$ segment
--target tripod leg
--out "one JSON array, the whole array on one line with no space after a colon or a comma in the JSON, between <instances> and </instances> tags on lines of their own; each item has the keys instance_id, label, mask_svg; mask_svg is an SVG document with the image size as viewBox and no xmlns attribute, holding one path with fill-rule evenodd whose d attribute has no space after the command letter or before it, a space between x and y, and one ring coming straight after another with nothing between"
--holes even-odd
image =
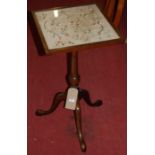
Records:
<instances>
[{"instance_id":1,"label":"tripod leg","mask_svg":"<svg viewBox=\"0 0 155 155\"><path fill-rule=\"evenodd\" d=\"M79 95L81 99L82 97L89 106L94 106L92 107L97 106L98 106L102 105L102 101L100 100L95 101L97 102L92 103L90 97L89 92L88 91L84 89L80 89L79 91Z\"/></svg>"},{"instance_id":2,"label":"tripod leg","mask_svg":"<svg viewBox=\"0 0 155 155\"><path fill-rule=\"evenodd\" d=\"M60 92L56 94L54 98L53 103L50 108L49 110L43 110L39 109L36 111L36 115L41 116L49 114L55 111L58 106L60 103L60 102L64 100L65 102L66 94L67 93L63 92L64 93Z\"/></svg>"},{"instance_id":3,"label":"tripod leg","mask_svg":"<svg viewBox=\"0 0 155 155\"><path fill-rule=\"evenodd\" d=\"M80 144L81 149L84 153L86 150L86 144L85 144L82 132L81 121L81 111L79 103L79 100L76 107L76 108L74 112L75 121L77 130L77 132Z\"/></svg>"}]
</instances>

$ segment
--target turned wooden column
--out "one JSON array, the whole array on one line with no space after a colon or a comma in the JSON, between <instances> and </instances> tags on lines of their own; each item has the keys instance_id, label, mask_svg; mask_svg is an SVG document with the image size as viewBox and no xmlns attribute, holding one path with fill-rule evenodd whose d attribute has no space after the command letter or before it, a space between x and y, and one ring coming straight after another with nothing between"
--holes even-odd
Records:
<instances>
[{"instance_id":1,"label":"turned wooden column","mask_svg":"<svg viewBox=\"0 0 155 155\"><path fill-rule=\"evenodd\" d=\"M74 52L71 52L67 54L67 65L68 71L67 76L67 80L69 87L76 87L76 89L79 85L80 79L80 77L78 73L78 54L75 50Z\"/></svg>"},{"instance_id":2,"label":"turned wooden column","mask_svg":"<svg viewBox=\"0 0 155 155\"><path fill-rule=\"evenodd\" d=\"M67 62L68 70L67 79L68 85L69 87L73 87L77 88L79 87L80 77L78 73L78 53L76 52L72 52L67 54ZM83 137L81 119L81 110L79 102L79 94L78 96L76 108L73 112L74 114L76 127L77 129L77 134L80 144L81 149L84 153L86 150L86 145Z\"/></svg>"}]
</instances>

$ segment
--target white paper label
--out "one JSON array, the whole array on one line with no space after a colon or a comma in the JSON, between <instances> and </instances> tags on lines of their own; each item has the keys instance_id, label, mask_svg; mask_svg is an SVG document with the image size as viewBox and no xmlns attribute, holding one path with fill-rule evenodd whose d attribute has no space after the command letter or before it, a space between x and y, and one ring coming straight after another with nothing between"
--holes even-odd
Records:
<instances>
[{"instance_id":1,"label":"white paper label","mask_svg":"<svg viewBox=\"0 0 155 155\"><path fill-rule=\"evenodd\" d=\"M66 109L75 110L76 109L76 105L78 96L78 89L74 88L69 88L68 90L67 97L66 101L65 106Z\"/></svg>"}]
</instances>

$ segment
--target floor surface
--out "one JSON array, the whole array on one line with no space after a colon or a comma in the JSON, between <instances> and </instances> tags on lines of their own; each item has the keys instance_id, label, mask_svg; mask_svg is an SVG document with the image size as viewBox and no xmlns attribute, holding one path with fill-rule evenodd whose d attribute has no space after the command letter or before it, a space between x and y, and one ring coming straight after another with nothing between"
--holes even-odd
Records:
<instances>
[{"instance_id":1,"label":"floor surface","mask_svg":"<svg viewBox=\"0 0 155 155\"><path fill-rule=\"evenodd\" d=\"M79 72L81 76L81 80L80 87L83 88L88 89L93 100L100 99L104 102L101 107L95 108L87 106L84 101L81 100L82 116L82 122L84 135L87 146L87 150L86 155L126 155L127 148L126 147L126 133L127 127L126 123L127 111L126 94L127 66L127 56L126 43L123 44L113 45L106 47L87 50L79 53ZM82 155L79 144L76 134L73 112L69 110L64 109L62 103L53 114L42 117L35 116L35 110L38 108L48 109L56 92L65 90L67 86L65 79L66 73L66 54L56 54L52 56L39 56L31 32L29 25L28 26L28 155ZM49 8L54 6L72 4L70 3L76 4L80 1L70 0L46 0L42 1L32 0L28 0L28 10L34 10L44 8ZM125 12L120 28L121 32L126 36L126 15ZM90 0L86 0L90 2Z\"/></svg>"}]
</instances>

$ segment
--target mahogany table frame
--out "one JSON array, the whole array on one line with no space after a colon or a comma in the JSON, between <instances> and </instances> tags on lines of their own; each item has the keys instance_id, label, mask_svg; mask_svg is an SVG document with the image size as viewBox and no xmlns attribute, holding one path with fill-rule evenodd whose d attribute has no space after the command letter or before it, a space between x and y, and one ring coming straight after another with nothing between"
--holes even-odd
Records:
<instances>
[{"instance_id":1,"label":"mahogany table frame","mask_svg":"<svg viewBox=\"0 0 155 155\"><path fill-rule=\"evenodd\" d=\"M39 51L41 55L49 55L62 52L65 52L67 56L67 70L68 72L66 77L68 84L68 88L73 87L78 89L79 90L76 108L73 112L74 112L75 121L77 130L78 137L80 144L81 149L84 153L86 150L86 146L83 135L82 130L81 119L81 115L80 100L83 99L88 105L93 107L102 105L102 101L101 100L97 100L97 101L93 103L90 98L89 93L88 91L79 87L80 77L78 71L78 52L82 50L91 48L107 46L113 44L119 43L123 43L124 41L119 32L115 28L111 22L107 19L120 38L118 39L93 43L81 45L71 46L73 47L67 47L59 49L55 49L49 50L47 46L46 42L39 25L36 18L35 13L37 11L31 11L29 15L30 19L31 25L33 28L31 26L32 31L35 42L37 45L38 51ZM56 93L55 98L54 96L53 102L51 106L48 110L43 110L39 109L35 112L37 116L41 116L49 114L55 111L61 101L65 102L67 95L67 88L64 92L60 92ZM98 4L96 4L103 14L106 17ZM81 5L73 5L76 6L83 6ZM61 8L67 8L65 7L58 7ZM51 8L54 9L59 9L57 8ZM71 6L66 6L69 7L73 7ZM35 25L36 31L34 28ZM88 5L90 4L85 4Z\"/></svg>"}]
</instances>

